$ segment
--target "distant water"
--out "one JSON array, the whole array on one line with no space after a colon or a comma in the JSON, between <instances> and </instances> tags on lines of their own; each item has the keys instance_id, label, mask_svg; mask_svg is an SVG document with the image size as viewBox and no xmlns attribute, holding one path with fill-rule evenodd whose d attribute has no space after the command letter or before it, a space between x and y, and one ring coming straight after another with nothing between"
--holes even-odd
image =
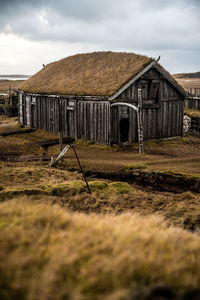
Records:
<instances>
[{"instance_id":1,"label":"distant water","mask_svg":"<svg viewBox=\"0 0 200 300\"><path fill-rule=\"evenodd\" d=\"M7 80L11 81L22 80L26 80L30 77L8 77L0 76L0 81Z\"/></svg>"}]
</instances>

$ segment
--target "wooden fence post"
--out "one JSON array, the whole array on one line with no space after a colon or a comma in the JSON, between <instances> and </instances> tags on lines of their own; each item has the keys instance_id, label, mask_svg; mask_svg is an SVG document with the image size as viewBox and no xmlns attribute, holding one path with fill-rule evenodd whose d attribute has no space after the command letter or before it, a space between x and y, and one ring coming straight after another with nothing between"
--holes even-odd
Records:
<instances>
[{"instance_id":1,"label":"wooden fence post","mask_svg":"<svg viewBox=\"0 0 200 300\"><path fill-rule=\"evenodd\" d=\"M143 124L142 107L142 97L141 88L139 88L138 91L138 109L137 113L138 129L138 134L139 150L139 154L143 154L144 153L143 144Z\"/></svg>"},{"instance_id":2,"label":"wooden fence post","mask_svg":"<svg viewBox=\"0 0 200 300\"><path fill-rule=\"evenodd\" d=\"M59 100L58 104L59 112L59 141L60 149L61 153L63 149L63 130L62 117L63 113L62 115L62 103L60 99Z\"/></svg>"}]
</instances>

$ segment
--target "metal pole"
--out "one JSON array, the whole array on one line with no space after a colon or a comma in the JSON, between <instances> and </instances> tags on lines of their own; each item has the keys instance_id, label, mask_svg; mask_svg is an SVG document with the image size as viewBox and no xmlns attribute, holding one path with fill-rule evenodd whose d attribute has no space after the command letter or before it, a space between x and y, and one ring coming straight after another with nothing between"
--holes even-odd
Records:
<instances>
[{"instance_id":1,"label":"metal pole","mask_svg":"<svg viewBox=\"0 0 200 300\"><path fill-rule=\"evenodd\" d=\"M77 160L79 167L81 171L87 187L89 193L91 194L91 191L88 184L87 180L85 176L85 174L83 170L79 159L77 153L73 144L71 146L73 150Z\"/></svg>"},{"instance_id":2,"label":"metal pole","mask_svg":"<svg viewBox=\"0 0 200 300\"><path fill-rule=\"evenodd\" d=\"M139 149L139 154L143 154L144 153L143 144L143 124L142 107L142 95L141 88L139 88L138 91L138 110L137 114L138 126L138 133Z\"/></svg>"}]
</instances>

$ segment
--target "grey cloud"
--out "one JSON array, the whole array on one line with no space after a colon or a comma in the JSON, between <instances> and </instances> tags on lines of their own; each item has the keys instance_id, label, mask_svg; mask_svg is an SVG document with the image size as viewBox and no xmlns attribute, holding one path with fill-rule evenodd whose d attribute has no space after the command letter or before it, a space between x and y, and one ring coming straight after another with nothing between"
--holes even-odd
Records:
<instances>
[{"instance_id":1,"label":"grey cloud","mask_svg":"<svg viewBox=\"0 0 200 300\"><path fill-rule=\"evenodd\" d=\"M25 0L1 0L0 23L0 32L12 32L32 40L42 41L46 40L51 41L61 41L65 43L81 43L87 45L99 45L99 49L106 49L134 51L154 51L156 52L185 50L186 51L200 50L200 35L199 31L200 25L200 8L199 1L195 0L134 0L65 0L33 0L29 1Z\"/></svg>"}]
</instances>

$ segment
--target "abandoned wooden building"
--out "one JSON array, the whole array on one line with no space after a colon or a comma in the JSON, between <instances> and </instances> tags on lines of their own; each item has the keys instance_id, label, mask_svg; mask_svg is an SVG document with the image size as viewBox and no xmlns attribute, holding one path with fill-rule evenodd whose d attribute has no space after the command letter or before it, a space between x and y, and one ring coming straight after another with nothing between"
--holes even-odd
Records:
<instances>
[{"instance_id":1,"label":"abandoned wooden building","mask_svg":"<svg viewBox=\"0 0 200 300\"><path fill-rule=\"evenodd\" d=\"M38 128L56 133L62 132L64 136L76 139L90 140L100 144L131 144L138 140L137 118L138 88L142 89L143 134L145 139L157 139L182 136L183 128L183 103L186 95L184 90L168 72L154 59L132 53L104 52L95 52L84 54L78 54L47 65L43 69L23 83L19 88L19 119L20 123L34 128Z\"/></svg>"}]
</instances>

